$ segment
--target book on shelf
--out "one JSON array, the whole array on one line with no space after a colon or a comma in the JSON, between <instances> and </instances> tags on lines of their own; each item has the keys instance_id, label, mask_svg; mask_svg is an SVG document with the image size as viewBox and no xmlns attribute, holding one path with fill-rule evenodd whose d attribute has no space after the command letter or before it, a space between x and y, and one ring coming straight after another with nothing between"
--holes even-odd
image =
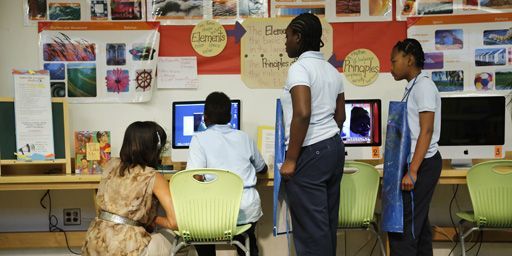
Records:
<instances>
[{"instance_id":1,"label":"book on shelf","mask_svg":"<svg viewBox=\"0 0 512 256\"><path fill-rule=\"evenodd\" d=\"M111 159L111 139L109 131L75 131L74 136L75 162L75 173L90 174L96 174L101 173L104 166Z\"/></svg>"}]
</instances>

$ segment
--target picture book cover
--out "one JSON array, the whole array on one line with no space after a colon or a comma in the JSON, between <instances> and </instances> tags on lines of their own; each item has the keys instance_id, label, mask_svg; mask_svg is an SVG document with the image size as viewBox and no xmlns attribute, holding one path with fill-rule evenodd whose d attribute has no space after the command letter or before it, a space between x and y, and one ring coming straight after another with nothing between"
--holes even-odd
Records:
<instances>
[{"instance_id":1,"label":"picture book cover","mask_svg":"<svg viewBox=\"0 0 512 256\"><path fill-rule=\"evenodd\" d=\"M75 173L90 174L95 174L100 173L105 165L111 159L111 137L109 131L77 131L74 133L75 157Z\"/></svg>"}]
</instances>

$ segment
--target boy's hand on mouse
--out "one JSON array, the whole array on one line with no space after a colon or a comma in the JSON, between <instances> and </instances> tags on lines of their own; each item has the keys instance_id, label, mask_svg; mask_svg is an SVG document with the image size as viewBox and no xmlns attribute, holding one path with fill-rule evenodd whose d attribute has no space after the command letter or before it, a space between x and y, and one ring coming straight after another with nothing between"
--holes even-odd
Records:
<instances>
[{"instance_id":1,"label":"boy's hand on mouse","mask_svg":"<svg viewBox=\"0 0 512 256\"><path fill-rule=\"evenodd\" d=\"M296 167L296 163L297 162L286 159L285 160L283 164L280 169L280 175L286 179L289 179L294 175Z\"/></svg>"}]
</instances>

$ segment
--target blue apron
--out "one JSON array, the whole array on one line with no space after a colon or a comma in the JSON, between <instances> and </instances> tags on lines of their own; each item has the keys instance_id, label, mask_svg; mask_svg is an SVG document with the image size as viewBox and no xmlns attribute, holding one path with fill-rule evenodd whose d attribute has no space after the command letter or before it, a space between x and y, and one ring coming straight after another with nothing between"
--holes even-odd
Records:
<instances>
[{"instance_id":1,"label":"blue apron","mask_svg":"<svg viewBox=\"0 0 512 256\"><path fill-rule=\"evenodd\" d=\"M407 117L407 102L409 94L416 82L416 77L411 88L407 91L402 100L398 102L394 101L390 102L389 107L384 158L383 180L382 193L382 220L381 227L384 232L396 232L403 233L403 206L401 184L404 172L407 168L411 146L411 140Z\"/></svg>"}]
</instances>

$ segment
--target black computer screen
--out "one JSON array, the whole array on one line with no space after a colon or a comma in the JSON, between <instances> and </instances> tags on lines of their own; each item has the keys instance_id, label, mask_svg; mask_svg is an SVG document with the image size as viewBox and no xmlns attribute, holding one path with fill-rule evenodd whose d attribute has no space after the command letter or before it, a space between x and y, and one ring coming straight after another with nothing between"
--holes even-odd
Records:
<instances>
[{"instance_id":1,"label":"black computer screen","mask_svg":"<svg viewBox=\"0 0 512 256\"><path fill-rule=\"evenodd\" d=\"M479 96L475 97L446 97L442 98L441 115L441 132L439 145L446 146L477 145L503 145L505 138L505 97L501 96Z\"/></svg>"}]
</instances>

